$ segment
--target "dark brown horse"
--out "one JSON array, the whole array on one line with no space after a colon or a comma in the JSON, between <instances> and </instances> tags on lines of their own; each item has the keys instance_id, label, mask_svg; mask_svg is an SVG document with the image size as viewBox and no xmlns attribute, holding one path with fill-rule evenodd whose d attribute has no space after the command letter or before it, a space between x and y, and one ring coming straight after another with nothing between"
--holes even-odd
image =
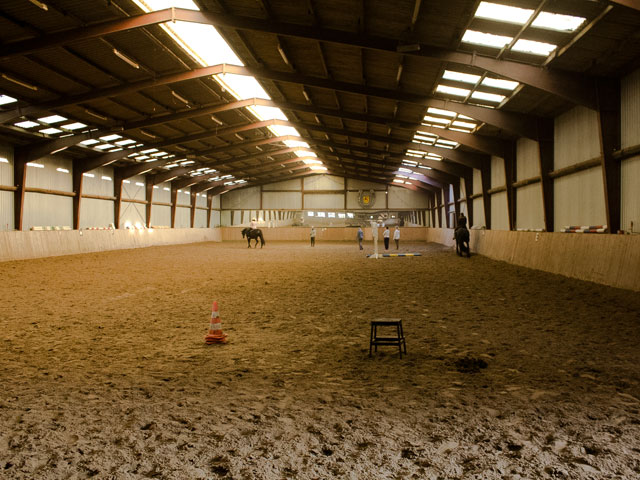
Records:
<instances>
[{"instance_id":1,"label":"dark brown horse","mask_svg":"<svg viewBox=\"0 0 640 480\"><path fill-rule=\"evenodd\" d=\"M469 241L470 237L469 230L464 226L459 226L454 232L454 238L456 242L456 252L459 256L463 256L464 253L466 253L468 258L470 257L470 250Z\"/></svg>"},{"instance_id":2,"label":"dark brown horse","mask_svg":"<svg viewBox=\"0 0 640 480\"><path fill-rule=\"evenodd\" d=\"M254 229L246 227L242 230L242 235L244 239L246 235L248 244L248 248L251 248L251 239L255 240L254 248L256 248L259 240L261 244L262 249L265 243L261 229Z\"/></svg>"}]
</instances>

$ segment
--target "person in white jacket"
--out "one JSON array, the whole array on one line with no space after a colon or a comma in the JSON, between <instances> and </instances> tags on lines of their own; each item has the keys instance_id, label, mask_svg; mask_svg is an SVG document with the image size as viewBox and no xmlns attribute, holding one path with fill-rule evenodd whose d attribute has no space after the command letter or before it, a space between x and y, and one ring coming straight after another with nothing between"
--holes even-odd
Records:
<instances>
[{"instance_id":1,"label":"person in white jacket","mask_svg":"<svg viewBox=\"0 0 640 480\"><path fill-rule=\"evenodd\" d=\"M394 232L393 238L395 242L396 248L397 251L399 249L400 231L398 225L397 227L396 225Z\"/></svg>"}]
</instances>

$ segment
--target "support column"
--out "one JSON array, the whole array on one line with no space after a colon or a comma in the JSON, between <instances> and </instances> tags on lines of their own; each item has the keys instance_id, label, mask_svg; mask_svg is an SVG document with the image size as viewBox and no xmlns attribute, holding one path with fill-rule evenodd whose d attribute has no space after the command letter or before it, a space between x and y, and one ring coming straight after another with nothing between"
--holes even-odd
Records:
<instances>
[{"instance_id":1,"label":"support column","mask_svg":"<svg viewBox=\"0 0 640 480\"><path fill-rule=\"evenodd\" d=\"M619 150L621 145L620 118L620 82L616 79L611 80L600 80L598 86L598 113L600 133L601 158L605 198L605 205L608 229L612 233L617 233L621 227L621 163L613 157L614 151Z\"/></svg>"},{"instance_id":2,"label":"support column","mask_svg":"<svg viewBox=\"0 0 640 480\"><path fill-rule=\"evenodd\" d=\"M177 200L178 189L174 184L172 181L171 186L171 193L170 191L171 197L170 201L171 203L171 228L175 228L175 221L177 208L177 204L178 198Z\"/></svg>"},{"instance_id":3,"label":"support column","mask_svg":"<svg viewBox=\"0 0 640 480\"><path fill-rule=\"evenodd\" d=\"M459 179L457 184L455 181L452 185L454 197L453 202L454 200L454 213L455 217L452 228L455 228L457 225L457 220L460 215L460 192Z\"/></svg>"},{"instance_id":4,"label":"support column","mask_svg":"<svg viewBox=\"0 0 640 480\"><path fill-rule=\"evenodd\" d=\"M515 142L510 142L509 148L505 149L504 159L505 181L507 200L509 230L516 230L517 221L516 214L517 216L516 193L512 186L516 179L517 157L516 146Z\"/></svg>"},{"instance_id":5,"label":"support column","mask_svg":"<svg viewBox=\"0 0 640 480\"><path fill-rule=\"evenodd\" d=\"M553 180L549 174L554 170L554 126L552 120L546 120L538 123L538 135L539 157L543 209L545 230L548 232L554 232L554 191Z\"/></svg>"},{"instance_id":6,"label":"support column","mask_svg":"<svg viewBox=\"0 0 640 480\"><path fill-rule=\"evenodd\" d=\"M147 227L151 229L151 219L152 207L153 193L154 187L153 183L148 176L145 180L145 199L147 203L145 207L146 209L146 215Z\"/></svg>"},{"instance_id":7,"label":"support column","mask_svg":"<svg viewBox=\"0 0 640 480\"><path fill-rule=\"evenodd\" d=\"M74 161L72 165L72 188L75 195L73 198L73 227L76 231L80 229L80 217L81 199L83 187L83 179L84 177L82 169L79 167L78 162Z\"/></svg>"},{"instance_id":8,"label":"support column","mask_svg":"<svg viewBox=\"0 0 640 480\"><path fill-rule=\"evenodd\" d=\"M190 190L190 228L194 228L195 226L195 217L197 201L197 193L192 190Z\"/></svg>"},{"instance_id":9,"label":"support column","mask_svg":"<svg viewBox=\"0 0 640 480\"><path fill-rule=\"evenodd\" d=\"M26 155L19 150L17 148L14 153L14 183L17 188L14 194L14 228L19 231L22 231L23 227L23 222L24 204L26 180L27 175L26 160Z\"/></svg>"},{"instance_id":10,"label":"support column","mask_svg":"<svg viewBox=\"0 0 640 480\"><path fill-rule=\"evenodd\" d=\"M485 225L487 229L491 229L491 196L488 192L491 187L491 162L485 162L482 166L481 172L482 194L483 203L485 212Z\"/></svg>"},{"instance_id":11,"label":"support column","mask_svg":"<svg viewBox=\"0 0 640 480\"><path fill-rule=\"evenodd\" d=\"M122 194L124 176L116 169L114 169L114 194L115 198L114 205L114 220L115 228L118 229L120 228L120 218L121 214Z\"/></svg>"},{"instance_id":12,"label":"support column","mask_svg":"<svg viewBox=\"0 0 640 480\"><path fill-rule=\"evenodd\" d=\"M473 193L473 176L465 177L464 176L467 211L468 221L468 226L469 228L474 225L473 206L473 199L470 197Z\"/></svg>"},{"instance_id":13,"label":"support column","mask_svg":"<svg viewBox=\"0 0 640 480\"><path fill-rule=\"evenodd\" d=\"M212 211L213 195L211 191L207 191L207 228L211 228L211 219Z\"/></svg>"}]
</instances>

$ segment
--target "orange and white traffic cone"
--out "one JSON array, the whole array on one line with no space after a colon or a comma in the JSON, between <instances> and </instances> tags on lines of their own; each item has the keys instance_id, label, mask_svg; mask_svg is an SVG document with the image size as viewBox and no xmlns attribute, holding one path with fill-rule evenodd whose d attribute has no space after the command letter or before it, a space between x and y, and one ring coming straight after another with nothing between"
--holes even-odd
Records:
<instances>
[{"instance_id":1,"label":"orange and white traffic cone","mask_svg":"<svg viewBox=\"0 0 640 480\"><path fill-rule=\"evenodd\" d=\"M221 323L218 310L218 305L217 301L214 301L212 307L211 318L210 322L209 331L205 338L205 342L209 345L219 343L227 343L227 335L223 333L221 327Z\"/></svg>"}]
</instances>

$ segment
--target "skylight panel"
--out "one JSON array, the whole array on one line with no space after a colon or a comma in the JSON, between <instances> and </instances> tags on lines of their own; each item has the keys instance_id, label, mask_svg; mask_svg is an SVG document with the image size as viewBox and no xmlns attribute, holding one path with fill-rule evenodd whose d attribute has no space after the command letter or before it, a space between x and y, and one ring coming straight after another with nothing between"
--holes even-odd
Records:
<instances>
[{"instance_id":1,"label":"skylight panel","mask_svg":"<svg viewBox=\"0 0 640 480\"><path fill-rule=\"evenodd\" d=\"M556 45L528 40L520 39L513 45L512 50L517 51L539 55L548 56L552 51L556 49Z\"/></svg>"},{"instance_id":2,"label":"skylight panel","mask_svg":"<svg viewBox=\"0 0 640 480\"><path fill-rule=\"evenodd\" d=\"M443 124L447 124L451 121L450 119L446 119L435 117L430 116L426 116L422 119L426 122L430 122Z\"/></svg>"},{"instance_id":3,"label":"skylight panel","mask_svg":"<svg viewBox=\"0 0 640 480\"><path fill-rule=\"evenodd\" d=\"M503 95L494 94L480 91L474 91L471 96L472 98L485 100L488 101L499 103L505 99L506 97Z\"/></svg>"},{"instance_id":4,"label":"skylight panel","mask_svg":"<svg viewBox=\"0 0 640 480\"><path fill-rule=\"evenodd\" d=\"M51 135L59 133L63 132L62 131L62 130L55 128L51 127L53 128L49 128L41 130L39 132L44 134Z\"/></svg>"},{"instance_id":5,"label":"skylight panel","mask_svg":"<svg viewBox=\"0 0 640 480\"><path fill-rule=\"evenodd\" d=\"M153 153L151 152L156 152L159 150L156 148L150 148L152 149L148 149L141 152L142 154Z\"/></svg>"},{"instance_id":6,"label":"skylight panel","mask_svg":"<svg viewBox=\"0 0 640 480\"><path fill-rule=\"evenodd\" d=\"M520 8L511 6L487 2L481 2L476 11L475 17L483 18L522 25L526 23L534 12L533 10Z\"/></svg>"},{"instance_id":7,"label":"skylight panel","mask_svg":"<svg viewBox=\"0 0 640 480\"><path fill-rule=\"evenodd\" d=\"M442 156L432 153L427 153L426 157L430 159L437 160L439 160L438 161L442 159Z\"/></svg>"},{"instance_id":8,"label":"skylight panel","mask_svg":"<svg viewBox=\"0 0 640 480\"><path fill-rule=\"evenodd\" d=\"M454 112L447 110L437 108L433 107L429 107L426 112L433 114L437 114L445 116L455 117L456 116L456 112Z\"/></svg>"},{"instance_id":9,"label":"skylight panel","mask_svg":"<svg viewBox=\"0 0 640 480\"><path fill-rule=\"evenodd\" d=\"M508 44L512 41L512 37L490 34L471 30L467 30L462 38L462 42L486 46L498 48L501 48Z\"/></svg>"},{"instance_id":10,"label":"skylight panel","mask_svg":"<svg viewBox=\"0 0 640 480\"><path fill-rule=\"evenodd\" d=\"M74 122L74 123L63 125L60 127L69 130L74 130L86 127L87 125L83 123L79 122Z\"/></svg>"},{"instance_id":11,"label":"skylight panel","mask_svg":"<svg viewBox=\"0 0 640 480\"><path fill-rule=\"evenodd\" d=\"M405 182L403 180L396 178L392 181L395 183L404 184Z\"/></svg>"},{"instance_id":12,"label":"skylight panel","mask_svg":"<svg viewBox=\"0 0 640 480\"><path fill-rule=\"evenodd\" d=\"M136 140L129 139L125 139L114 143L117 145L122 146L124 146L129 145L136 142L134 141Z\"/></svg>"},{"instance_id":13,"label":"skylight panel","mask_svg":"<svg viewBox=\"0 0 640 480\"><path fill-rule=\"evenodd\" d=\"M471 90L454 87L443 85L438 85L435 91L442 93L451 95L458 96L466 97L470 92Z\"/></svg>"},{"instance_id":14,"label":"skylight panel","mask_svg":"<svg viewBox=\"0 0 640 480\"><path fill-rule=\"evenodd\" d=\"M7 95L1 94L0 95L0 105L3 105L12 103L17 102L17 99L14 98Z\"/></svg>"},{"instance_id":15,"label":"skylight panel","mask_svg":"<svg viewBox=\"0 0 640 480\"><path fill-rule=\"evenodd\" d=\"M276 126L269 127L269 128L275 135L280 136L300 136L299 133L294 127L286 126L274 125Z\"/></svg>"},{"instance_id":16,"label":"skylight panel","mask_svg":"<svg viewBox=\"0 0 640 480\"><path fill-rule=\"evenodd\" d=\"M110 148L114 148L115 146L111 144L103 144L93 147L99 150L109 149Z\"/></svg>"},{"instance_id":17,"label":"skylight panel","mask_svg":"<svg viewBox=\"0 0 640 480\"><path fill-rule=\"evenodd\" d=\"M476 84L481 77L478 75L468 74L460 72L445 70L442 78L461 82L465 83Z\"/></svg>"},{"instance_id":18,"label":"skylight panel","mask_svg":"<svg viewBox=\"0 0 640 480\"><path fill-rule=\"evenodd\" d=\"M120 135L116 134L112 134L102 137L100 137L100 139L106 142L110 142L117 139L122 138Z\"/></svg>"},{"instance_id":19,"label":"skylight panel","mask_svg":"<svg viewBox=\"0 0 640 480\"><path fill-rule=\"evenodd\" d=\"M458 146L458 144L457 142L443 139L438 139L436 143L437 144L442 144L454 146Z\"/></svg>"},{"instance_id":20,"label":"skylight panel","mask_svg":"<svg viewBox=\"0 0 640 480\"><path fill-rule=\"evenodd\" d=\"M519 83L514 81L493 78L489 77L485 77L481 83L483 85L496 88L514 91L513 90L518 87Z\"/></svg>"},{"instance_id":21,"label":"skylight panel","mask_svg":"<svg viewBox=\"0 0 640 480\"><path fill-rule=\"evenodd\" d=\"M310 165L309 168L314 171L326 171L328 170L325 166L319 165Z\"/></svg>"},{"instance_id":22,"label":"skylight panel","mask_svg":"<svg viewBox=\"0 0 640 480\"><path fill-rule=\"evenodd\" d=\"M422 143L431 145L435 142L435 138L433 137L427 137L420 135L417 134L413 136L415 140L419 140L421 144Z\"/></svg>"},{"instance_id":23,"label":"skylight panel","mask_svg":"<svg viewBox=\"0 0 640 480\"><path fill-rule=\"evenodd\" d=\"M465 122L457 120L451 123L453 124L451 125L463 128L473 129L477 126L475 123Z\"/></svg>"},{"instance_id":24,"label":"skylight panel","mask_svg":"<svg viewBox=\"0 0 640 480\"><path fill-rule=\"evenodd\" d=\"M59 115L50 115L52 116L43 117L38 119L38 121L43 123L50 124L58 123L66 120L68 119Z\"/></svg>"},{"instance_id":25,"label":"skylight panel","mask_svg":"<svg viewBox=\"0 0 640 480\"><path fill-rule=\"evenodd\" d=\"M24 121L16 123L13 125L23 128L30 128L41 125L37 123L29 120L26 121Z\"/></svg>"},{"instance_id":26,"label":"skylight panel","mask_svg":"<svg viewBox=\"0 0 640 480\"><path fill-rule=\"evenodd\" d=\"M542 11L532 23L532 26L542 28L565 32L572 32L576 30L585 22L586 18L567 15L557 14Z\"/></svg>"},{"instance_id":27,"label":"skylight panel","mask_svg":"<svg viewBox=\"0 0 640 480\"><path fill-rule=\"evenodd\" d=\"M94 139L88 139L81 142L79 143L82 145L88 146L91 145L98 143L100 143L98 140Z\"/></svg>"}]
</instances>

